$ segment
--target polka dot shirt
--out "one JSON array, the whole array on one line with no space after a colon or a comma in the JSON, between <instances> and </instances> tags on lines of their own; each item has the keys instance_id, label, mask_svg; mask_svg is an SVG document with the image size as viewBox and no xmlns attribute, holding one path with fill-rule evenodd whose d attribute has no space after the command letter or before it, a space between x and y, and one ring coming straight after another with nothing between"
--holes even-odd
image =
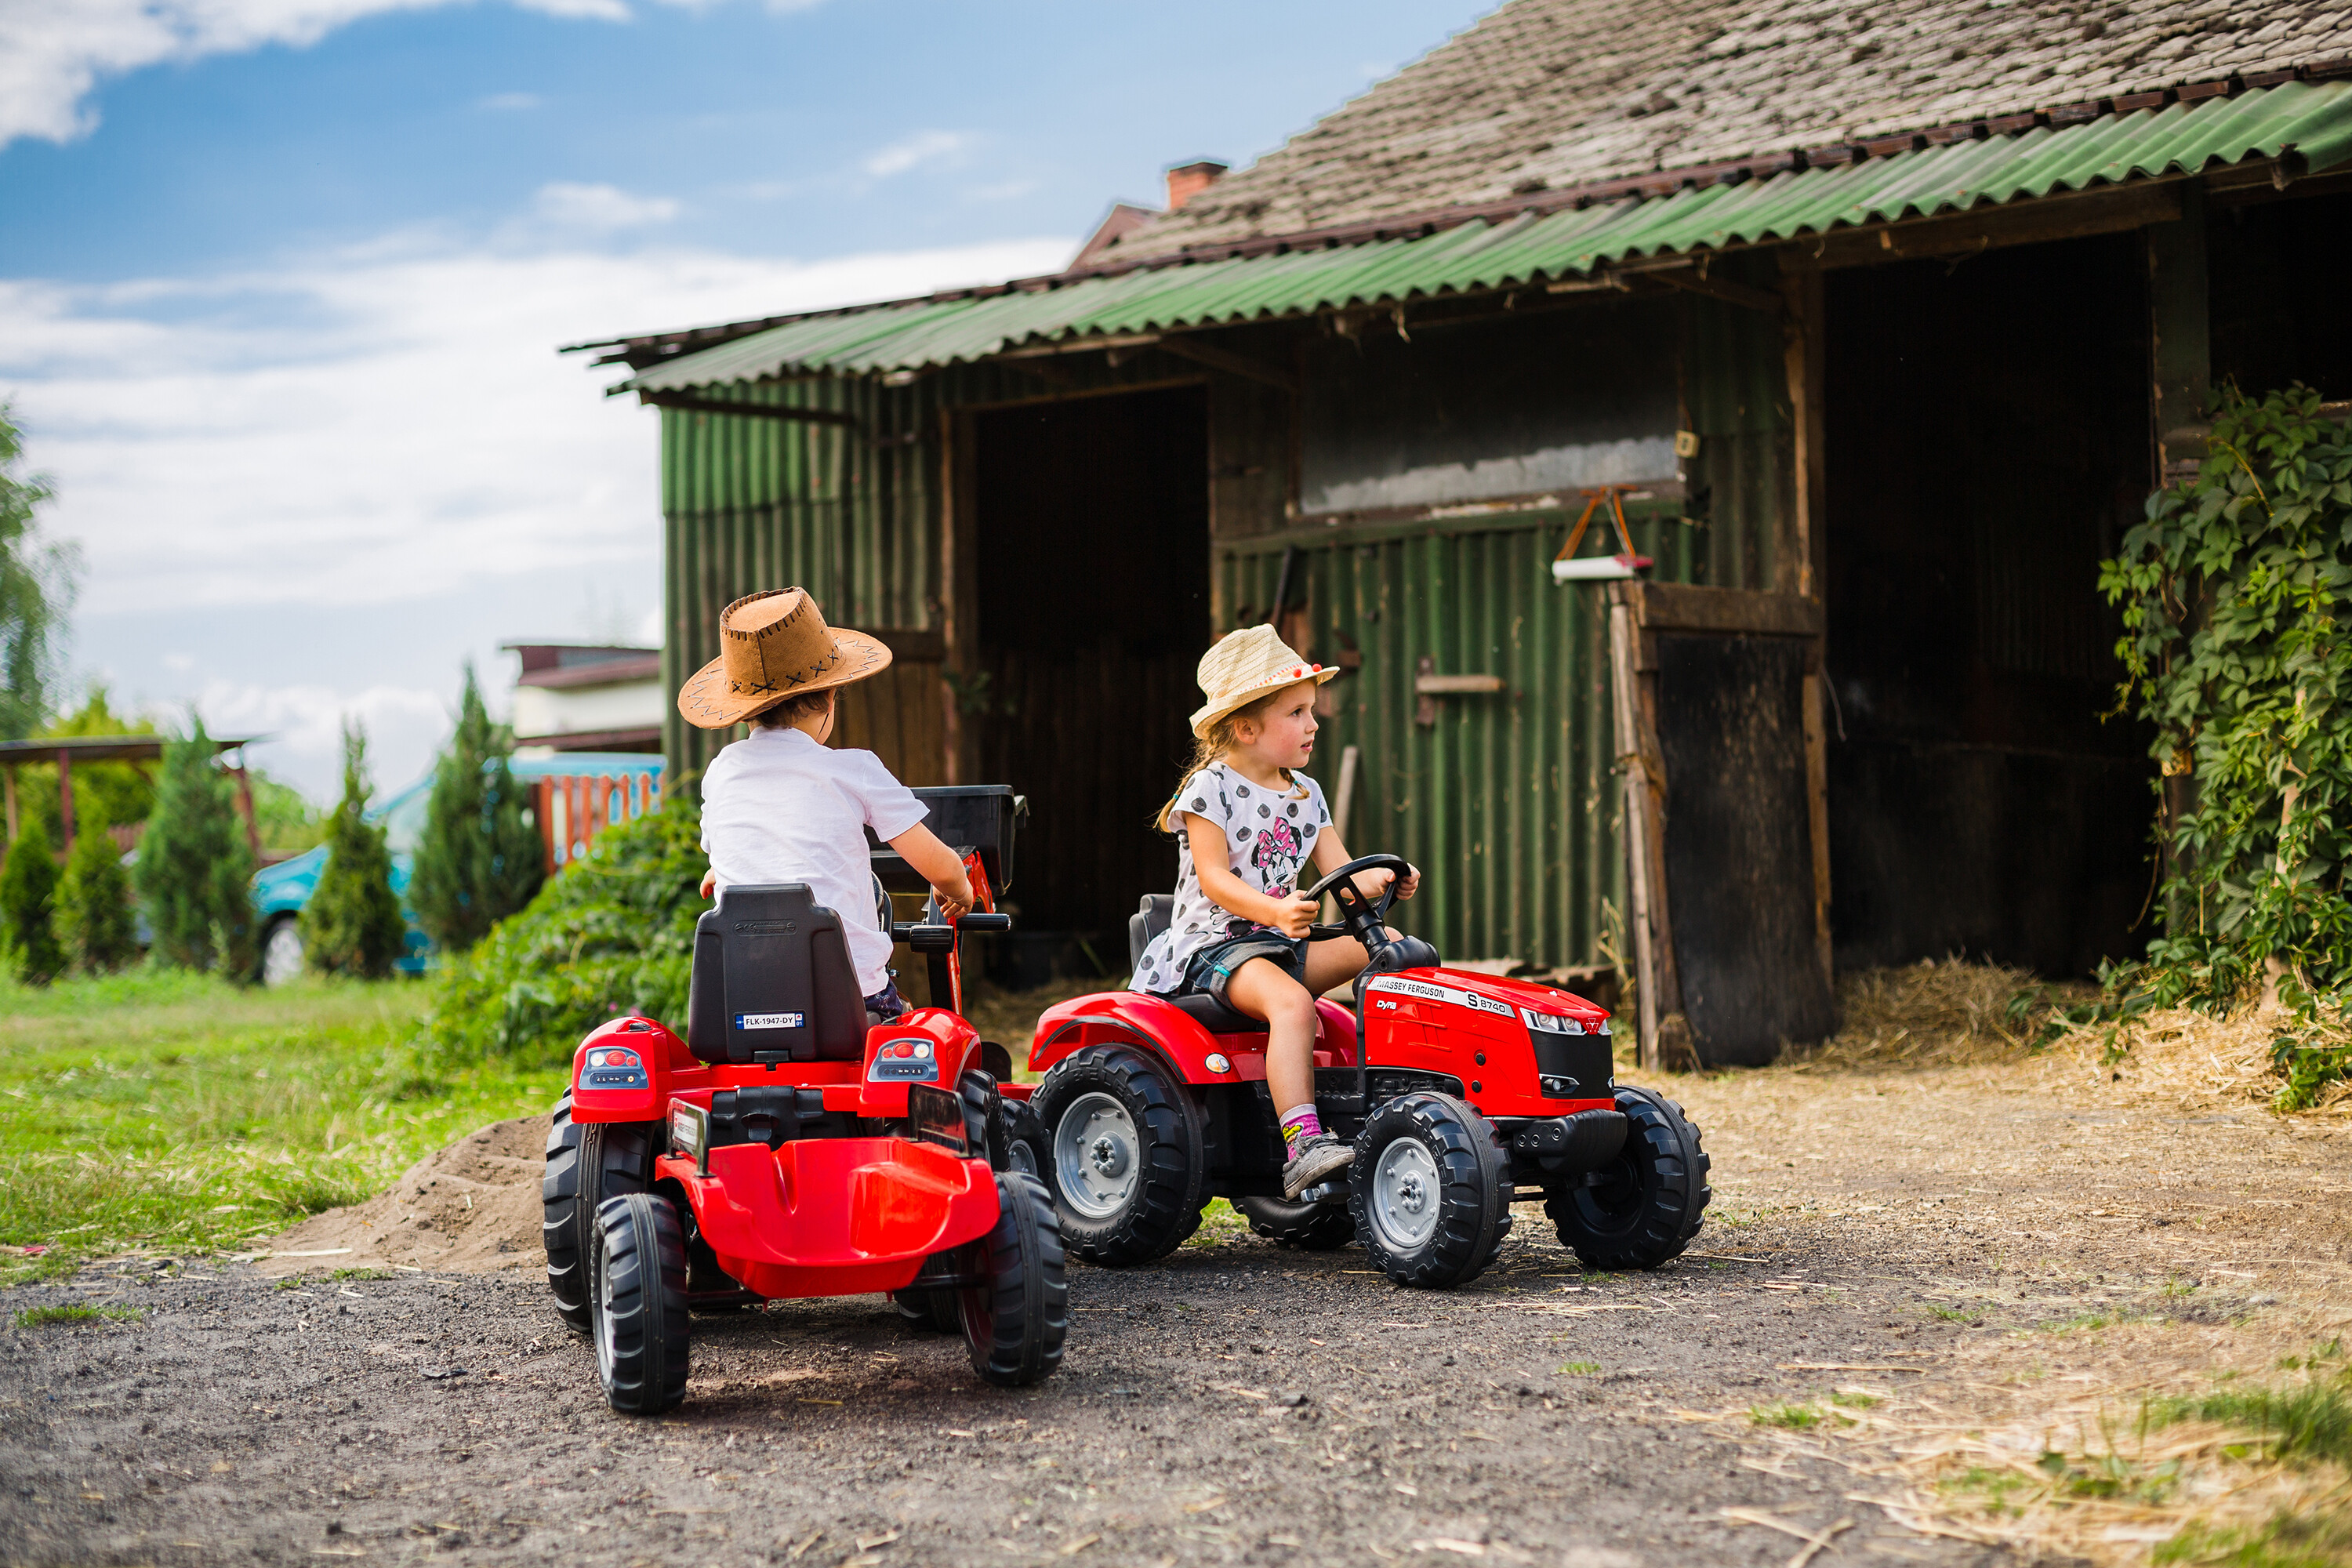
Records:
<instances>
[{"instance_id":1,"label":"polka dot shirt","mask_svg":"<svg viewBox=\"0 0 2352 1568\"><path fill-rule=\"evenodd\" d=\"M1192 851L1187 817L1197 816L1220 829L1227 846L1228 869L1252 889L1274 898L1288 897L1298 889L1301 869L1308 864L1317 840L1331 821L1322 791L1307 774L1293 773L1290 791L1268 791L1221 763L1209 764L1186 779L1170 812L1171 829L1179 847L1179 874L1170 927L1146 947L1129 988L1165 994L1181 991L1186 966L1195 952L1213 943L1272 929L1231 913L1209 899L1201 887Z\"/></svg>"}]
</instances>

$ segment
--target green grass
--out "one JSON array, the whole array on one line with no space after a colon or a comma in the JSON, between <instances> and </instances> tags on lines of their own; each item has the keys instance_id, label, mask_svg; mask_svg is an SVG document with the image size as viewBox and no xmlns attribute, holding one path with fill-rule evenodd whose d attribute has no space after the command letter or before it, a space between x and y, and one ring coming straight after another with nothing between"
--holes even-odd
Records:
<instances>
[{"instance_id":1,"label":"green grass","mask_svg":"<svg viewBox=\"0 0 2352 1568\"><path fill-rule=\"evenodd\" d=\"M2190 1419L2211 1421L2258 1435L2272 1456L2284 1459L2329 1459L2352 1468L2352 1373L2342 1373L2282 1387L2236 1386L2218 1388L2203 1395L2159 1400L2148 1406L2150 1421L2158 1425Z\"/></svg>"},{"instance_id":2,"label":"green grass","mask_svg":"<svg viewBox=\"0 0 2352 1568\"><path fill-rule=\"evenodd\" d=\"M1818 1426L1822 1418L1820 1411L1811 1405L1803 1404L1784 1403L1777 1405L1750 1407L1749 1417L1755 1425L1797 1430L1807 1430Z\"/></svg>"},{"instance_id":3,"label":"green grass","mask_svg":"<svg viewBox=\"0 0 2352 1568\"><path fill-rule=\"evenodd\" d=\"M1968 1325L1974 1325L1982 1319L1982 1310L1964 1310L1932 1304L1927 1309L1928 1316L1938 1321L1954 1321Z\"/></svg>"},{"instance_id":4,"label":"green grass","mask_svg":"<svg viewBox=\"0 0 2352 1568\"><path fill-rule=\"evenodd\" d=\"M1601 1369L1599 1363L1588 1361L1577 1361L1565 1363L1558 1369L1558 1374L1577 1376L1597 1374Z\"/></svg>"},{"instance_id":5,"label":"green grass","mask_svg":"<svg viewBox=\"0 0 2352 1568\"><path fill-rule=\"evenodd\" d=\"M1857 1391L1842 1391L1832 1394L1831 1402L1834 1405L1847 1408L1871 1408L1881 1402L1878 1396Z\"/></svg>"},{"instance_id":6,"label":"green grass","mask_svg":"<svg viewBox=\"0 0 2352 1568\"><path fill-rule=\"evenodd\" d=\"M68 1272L83 1259L135 1247L184 1252L236 1247L322 1209L358 1201L385 1188L413 1161L480 1124L548 1109L562 1086L562 1069L516 1070L501 1065L425 1079L415 1072L410 1047L430 993L417 983L306 983L265 992L181 972L144 970L38 989L0 984L0 1285Z\"/></svg>"},{"instance_id":7,"label":"green grass","mask_svg":"<svg viewBox=\"0 0 2352 1568\"><path fill-rule=\"evenodd\" d=\"M1199 1227L1182 1245L1189 1247L1212 1247L1230 1242L1246 1240L1251 1235L1248 1220L1224 1198L1214 1198L1203 1208Z\"/></svg>"},{"instance_id":8,"label":"green grass","mask_svg":"<svg viewBox=\"0 0 2352 1568\"><path fill-rule=\"evenodd\" d=\"M14 1320L19 1328L31 1328L47 1325L104 1321L137 1321L143 1314L141 1310L117 1307L95 1307L84 1305L65 1305L23 1310L16 1313Z\"/></svg>"},{"instance_id":9,"label":"green grass","mask_svg":"<svg viewBox=\"0 0 2352 1568\"><path fill-rule=\"evenodd\" d=\"M2352 1568L2352 1521L2340 1510L2305 1515L2281 1511L2263 1525L2248 1528L2227 1528L2193 1524L2155 1549L2152 1561L2159 1568L2174 1564L2213 1564L2224 1568Z\"/></svg>"}]
</instances>

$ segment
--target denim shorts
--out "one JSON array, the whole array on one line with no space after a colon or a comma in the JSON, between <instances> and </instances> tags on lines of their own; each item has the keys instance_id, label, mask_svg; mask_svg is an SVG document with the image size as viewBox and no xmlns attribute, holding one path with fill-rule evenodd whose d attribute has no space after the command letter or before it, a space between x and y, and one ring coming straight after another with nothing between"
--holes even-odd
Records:
<instances>
[{"instance_id":1,"label":"denim shorts","mask_svg":"<svg viewBox=\"0 0 2352 1568\"><path fill-rule=\"evenodd\" d=\"M1209 994L1222 1005L1232 1007L1226 990L1233 974L1250 960L1263 958L1274 963L1303 985L1307 939L1290 939L1269 930L1215 942L1196 952L1188 962L1184 978L1191 989Z\"/></svg>"}]
</instances>

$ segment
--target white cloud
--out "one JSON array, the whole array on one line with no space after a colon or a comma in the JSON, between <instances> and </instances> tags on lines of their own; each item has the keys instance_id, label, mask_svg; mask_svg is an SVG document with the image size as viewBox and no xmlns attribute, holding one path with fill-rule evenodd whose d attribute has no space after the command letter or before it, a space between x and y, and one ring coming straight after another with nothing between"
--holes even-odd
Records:
<instances>
[{"instance_id":1,"label":"white cloud","mask_svg":"<svg viewBox=\"0 0 2352 1568\"><path fill-rule=\"evenodd\" d=\"M289 777L315 799L331 801L340 790L341 725L349 719L358 720L369 741L369 773L378 798L418 778L451 731L455 694L380 684L348 690L316 682L271 687L213 679L194 697L209 733L271 736L269 745L257 749L257 763L275 776Z\"/></svg>"},{"instance_id":2,"label":"white cloud","mask_svg":"<svg viewBox=\"0 0 2352 1568\"><path fill-rule=\"evenodd\" d=\"M932 131L919 132L872 153L863 163L862 167L868 175L877 179L896 176L929 163L953 160L969 148L974 139L967 132Z\"/></svg>"},{"instance_id":3,"label":"white cloud","mask_svg":"<svg viewBox=\"0 0 2352 1568\"><path fill-rule=\"evenodd\" d=\"M62 142L90 132L97 118L86 100L100 79L163 62L184 62L212 54L245 52L271 44L307 47L339 26L370 15L390 11L435 8L454 0L7 0L0 8L0 149L26 135ZM625 21L630 14L624 0L511 0L522 8L561 16Z\"/></svg>"},{"instance_id":4,"label":"white cloud","mask_svg":"<svg viewBox=\"0 0 2352 1568\"><path fill-rule=\"evenodd\" d=\"M590 609L632 628L660 598L656 425L633 400L604 400L583 356L558 357L559 343L879 298L1052 270L1068 252L1067 237L804 263L677 249L627 255L431 245L409 237L267 270L97 285L0 279L0 393L26 431L30 463L58 481L44 525L81 543L88 564L78 617L94 626L78 657L117 674L120 692L170 710L196 698L215 727L280 731L265 764L317 792L332 789L334 715L356 704L368 717L387 784L425 765L454 700L458 654L473 649L494 685L499 638L572 628L588 583L604 584ZM281 648L268 629L288 624Z\"/></svg>"},{"instance_id":5,"label":"white cloud","mask_svg":"<svg viewBox=\"0 0 2352 1568\"><path fill-rule=\"evenodd\" d=\"M611 184L556 182L542 185L534 198L533 207L536 217L557 227L597 234L667 222L677 215L680 205L674 198L637 196Z\"/></svg>"}]
</instances>

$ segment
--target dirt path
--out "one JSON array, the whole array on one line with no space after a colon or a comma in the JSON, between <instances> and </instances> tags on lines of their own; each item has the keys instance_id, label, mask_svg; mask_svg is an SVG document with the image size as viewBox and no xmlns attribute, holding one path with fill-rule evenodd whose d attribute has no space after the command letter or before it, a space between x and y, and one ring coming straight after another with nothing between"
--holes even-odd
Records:
<instances>
[{"instance_id":1,"label":"dirt path","mask_svg":"<svg viewBox=\"0 0 2352 1568\"><path fill-rule=\"evenodd\" d=\"M1689 1260L1653 1276L1588 1278L1525 1205L1499 1267L1468 1290L1443 1295L1394 1290L1353 1251L1300 1256L1229 1232L1143 1271L1073 1270L1075 1327L1064 1372L1039 1389L1006 1394L975 1384L957 1343L908 1331L872 1297L698 1320L691 1398L673 1418L631 1422L602 1407L589 1351L560 1328L539 1280L520 1270L279 1286L253 1267L126 1262L7 1298L10 1310L70 1302L145 1307L138 1323L0 1330L0 1559L14 1563L396 1561L836 1564L1497 1560L1615 1568L1705 1562L1782 1568L1843 1520L1822 1563L2023 1562L2049 1542L2098 1559L2146 1561L2147 1510L1969 1521L1970 1496L1930 1484L1953 1455L2055 1442L2119 1401L2273 1360L2352 1321L2352 1144L2340 1120L2319 1124L1967 1068L1890 1075L1775 1071L1669 1084L1702 1123L1716 1162L1714 1217ZM1813 1420L1759 1426L1748 1412L1797 1405Z\"/></svg>"}]
</instances>

